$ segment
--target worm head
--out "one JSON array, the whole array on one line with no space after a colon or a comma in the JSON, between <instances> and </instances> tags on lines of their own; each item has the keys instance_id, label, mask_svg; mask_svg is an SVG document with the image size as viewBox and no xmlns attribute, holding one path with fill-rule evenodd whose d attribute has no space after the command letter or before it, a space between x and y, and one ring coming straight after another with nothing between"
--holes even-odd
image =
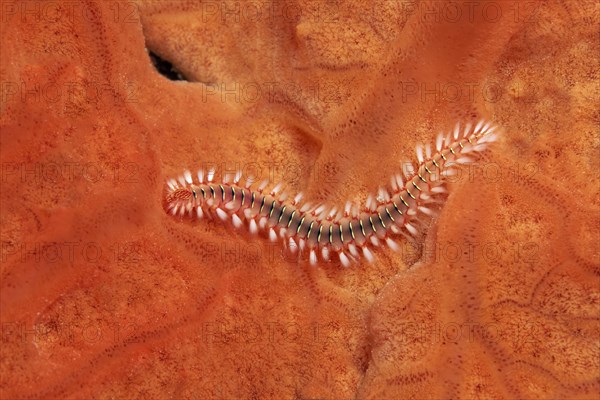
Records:
<instances>
[{"instance_id":1,"label":"worm head","mask_svg":"<svg viewBox=\"0 0 600 400\"><path fill-rule=\"evenodd\" d=\"M177 187L167 184L166 193L164 197L164 206L166 211L174 215L183 215L186 211L189 212L195 207L201 205L201 202L199 194L199 188L193 185L187 185L183 187L179 186Z\"/></svg>"}]
</instances>

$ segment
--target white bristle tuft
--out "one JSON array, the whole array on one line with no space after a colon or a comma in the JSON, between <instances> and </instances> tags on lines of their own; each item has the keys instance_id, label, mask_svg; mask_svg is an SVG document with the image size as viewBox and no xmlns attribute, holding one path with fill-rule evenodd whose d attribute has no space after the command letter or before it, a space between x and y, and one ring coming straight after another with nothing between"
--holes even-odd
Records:
<instances>
[{"instance_id":1,"label":"white bristle tuft","mask_svg":"<svg viewBox=\"0 0 600 400\"><path fill-rule=\"evenodd\" d=\"M235 178L234 176L234 181L232 181L236 184L238 184L242 176L242 171L240 170L239 169L236 173Z\"/></svg>"},{"instance_id":2,"label":"white bristle tuft","mask_svg":"<svg viewBox=\"0 0 600 400\"><path fill-rule=\"evenodd\" d=\"M240 228L242 225L242 221L237 214L233 214L232 217L232 222L235 228Z\"/></svg>"},{"instance_id":3,"label":"white bristle tuft","mask_svg":"<svg viewBox=\"0 0 600 400\"><path fill-rule=\"evenodd\" d=\"M200 184L204 183L204 173L203 169L199 169L197 173L198 180Z\"/></svg>"},{"instance_id":4,"label":"white bristle tuft","mask_svg":"<svg viewBox=\"0 0 600 400\"><path fill-rule=\"evenodd\" d=\"M301 192L299 192L294 198L293 204L298 204L301 200L303 196L303 193Z\"/></svg>"},{"instance_id":5,"label":"white bristle tuft","mask_svg":"<svg viewBox=\"0 0 600 400\"><path fill-rule=\"evenodd\" d=\"M477 124L474 130L474 134L475 132L476 134L480 132L481 128L483 127L484 121L482 118Z\"/></svg>"},{"instance_id":6,"label":"white bristle tuft","mask_svg":"<svg viewBox=\"0 0 600 400\"><path fill-rule=\"evenodd\" d=\"M424 160L423 155L423 148L421 144L417 144L416 147L416 152L417 158L419 162L419 163L423 163Z\"/></svg>"},{"instance_id":7,"label":"white bristle tuft","mask_svg":"<svg viewBox=\"0 0 600 400\"><path fill-rule=\"evenodd\" d=\"M443 134L440 132L437 136L436 140L436 144L435 144L437 152L442 150L443 142Z\"/></svg>"},{"instance_id":8,"label":"white bristle tuft","mask_svg":"<svg viewBox=\"0 0 600 400\"><path fill-rule=\"evenodd\" d=\"M430 209L422 206L419 206L418 209L423 213L429 216L434 216L434 212Z\"/></svg>"},{"instance_id":9,"label":"white bristle tuft","mask_svg":"<svg viewBox=\"0 0 600 400\"><path fill-rule=\"evenodd\" d=\"M271 195L275 196L280 191L282 187L282 183L279 183L272 189L271 194Z\"/></svg>"},{"instance_id":10,"label":"white bristle tuft","mask_svg":"<svg viewBox=\"0 0 600 400\"><path fill-rule=\"evenodd\" d=\"M358 252L356 246L354 243L350 243L348 246L348 248L351 254L352 255L356 257L360 254Z\"/></svg>"},{"instance_id":11,"label":"white bristle tuft","mask_svg":"<svg viewBox=\"0 0 600 400\"><path fill-rule=\"evenodd\" d=\"M328 219L332 219L335 215L337 212L337 207L333 207L330 211L327 217Z\"/></svg>"},{"instance_id":12,"label":"white bristle tuft","mask_svg":"<svg viewBox=\"0 0 600 400\"><path fill-rule=\"evenodd\" d=\"M492 126L491 122L487 121L483 127L482 128L482 133L484 134L488 134L491 126Z\"/></svg>"},{"instance_id":13,"label":"white bristle tuft","mask_svg":"<svg viewBox=\"0 0 600 400\"><path fill-rule=\"evenodd\" d=\"M267 222L267 218L265 217L261 217L258 222L258 227L259 225L260 229L265 229Z\"/></svg>"},{"instance_id":14,"label":"white bristle tuft","mask_svg":"<svg viewBox=\"0 0 600 400\"><path fill-rule=\"evenodd\" d=\"M401 189L404 187L404 182L401 174L396 174L395 176L397 184L400 190Z\"/></svg>"},{"instance_id":15,"label":"white bristle tuft","mask_svg":"<svg viewBox=\"0 0 600 400\"><path fill-rule=\"evenodd\" d=\"M341 264L345 267L349 267L350 263L350 261L344 252L339 252L339 257Z\"/></svg>"},{"instance_id":16,"label":"white bristle tuft","mask_svg":"<svg viewBox=\"0 0 600 400\"><path fill-rule=\"evenodd\" d=\"M289 247L292 253L295 253L298 249L297 245L293 238L293 237L290 236L289 239Z\"/></svg>"},{"instance_id":17,"label":"white bristle tuft","mask_svg":"<svg viewBox=\"0 0 600 400\"><path fill-rule=\"evenodd\" d=\"M412 234L413 236L417 236L418 234L418 230L412 224L408 223L404 225L405 226L408 232Z\"/></svg>"},{"instance_id":18,"label":"white bristle tuft","mask_svg":"<svg viewBox=\"0 0 600 400\"><path fill-rule=\"evenodd\" d=\"M316 253L314 249L311 249L310 252L309 258L310 264L314 266L317 262L317 258Z\"/></svg>"},{"instance_id":19,"label":"white bristle tuft","mask_svg":"<svg viewBox=\"0 0 600 400\"><path fill-rule=\"evenodd\" d=\"M258 192L262 192L266 187L267 186L269 181L267 180L263 180L257 189Z\"/></svg>"},{"instance_id":20,"label":"white bristle tuft","mask_svg":"<svg viewBox=\"0 0 600 400\"><path fill-rule=\"evenodd\" d=\"M386 238L386 243L392 250L397 252L399 250L399 246L395 241L390 238Z\"/></svg>"},{"instance_id":21,"label":"white bristle tuft","mask_svg":"<svg viewBox=\"0 0 600 400\"><path fill-rule=\"evenodd\" d=\"M460 125L461 124L457 123L454 130L453 134L454 140L457 140L459 136L460 130Z\"/></svg>"},{"instance_id":22,"label":"white bristle tuft","mask_svg":"<svg viewBox=\"0 0 600 400\"><path fill-rule=\"evenodd\" d=\"M374 257L370 250L369 250L366 246L362 248L364 257L366 258L369 263L373 262L374 261Z\"/></svg>"},{"instance_id":23,"label":"white bristle tuft","mask_svg":"<svg viewBox=\"0 0 600 400\"><path fill-rule=\"evenodd\" d=\"M220 208L216 208L216 211L217 215L221 220L226 221L228 216L228 215L225 211Z\"/></svg>"},{"instance_id":24,"label":"white bristle tuft","mask_svg":"<svg viewBox=\"0 0 600 400\"><path fill-rule=\"evenodd\" d=\"M203 211L201 207L199 206L196 208L196 212L197 216L199 219L203 217Z\"/></svg>"},{"instance_id":25,"label":"white bristle tuft","mask_svg":"<svg viewBox=\"0 0 600 400\"><path fill-rule=\"evenodd\" d=\"M317 214L316 218L320 221L326 219L328 215L328 208L325 208L321 213Z\"/></svg>"},{"instance_id":26,"label":"white bristle tuft","mask_svg":"<svg viewBox=\"0 0 600 400\"><path fill-rule=\"evenodd\" d=\"M463 137L468 137L471 131L472 124L471 123L467 123L463 132Z\"/></svg>"},{"instance_id":27,"label":"white bristle tuft","mask_svg":"<svg viewBox=\"0 0 600 400\"><path fill-rule=\"evenodd\" d=\"M451 177L457 175L457 170L453 168L449 169L447 169L442 172L442 175L445 177Z\"/></svg>"},{"instance_id":28,"label":"white bristle tuft","mask_svg":"<svg viewBox=\"0 0 600 400\"><path fill-rule=\"evenodd\" d=\"M463 156L459 158L454 161L459 164L473 163L475 161L471 158L466 156Z\"/></svg>"},{"instance_id":29,"label":"white bristle tuft","mask_svg":"<svg viewBox=\"0 0 600 400\"><path fill-rule=\"evenodd\" d=\"M323 204L321 204L313 210L313 214L316 215L322 214L326 209L326 206Z\"/></svg>"},{"instance_id":30,"label":"white bristle tuft","mask_svg":"<svg viewBox=\"0 0 600 400\"><path fill-rule=\"evenodd\" d=\"M479 139L478 143L491 143L497 140L498 139L498 135L496 134L486 134L486 135Z\"/></svg>"},{"instance_id":31,"label":"white bristle tuft","mask_svg":"<svg viewBox=\"0 0 600 400\"><path fill-rule=\"evenodd\" d=\"M216 169L212 168L208 171L207 178L208 182L212 182L215 174L215 170Z\"/></svg>"},{"instance_id":32,"label":"white bristle tuft","mask_svg":"<svg viewBox=\"0 0 600 400\"><path fill-rule=\"evenodd\" d=\"M370 239L371 243L375 246L379 246L380 244L379 240L377 236L374 235L370 237Z\"/></svg>"},{"instance_id":33,"label":"white bristle tuft","mask_svg":"<svg viewBox=\"0 0 600 400\"><path fill-rule=\"evenodd\" d=\"M312 207L310 203L305 203L300 209L301 212L305 213Z\"/></svg>"},{"instance_id":34,"label":"white bristle tuft","mask_svg":"<svg viewBox=\"0 0 600 400\"><path fill-rule=\"evenodd\" d=\"M349 201L347 201L344 208L344 216L349 216L352 207L352 203Z\"/></svg>"},{"instance_id":35,"label":"white bristle tuft","mask_svg":"<svg viewBox=\"0 0 600 400\"><path fill-rule=\"evenodd\" d=\"M410 162L407 162L403 163L403 172L406 179L408 180L414 176L415 174L415 170L414 165Z\"/></svg>"},{"instance_id":36,"label":"white bristle tuft","mask_svg":"<svg viewBox=\"0 0 600 400\"><path fill-rule=\"evenodd\" d=\"M255 219L251 219L249 223L249 230L251 234L256 234L258 231L258 227Z\"/></svg>"},{"instance_id":37,"label":"white bristle tuft","mask_svg":"<svg viewBox=\"0 0 600 400\"><path fill-rule=\"evenodd\" d=\"M390 180L391 186L393 192L396 193L398 192L400 188L398 186L395 176L392 176Z\"/></svg>"},{"instance_id":38,"label":"white bristle tuft","mask_svg":"<svg viewBox=\"0 0 600 400\"><path fill-rule=\"evenodd\" d=\"M270 228L269 231L269 239L273 242L277 240L277 235L274 229L272 228Z\"/></svg>"},{"instance_id":39,"label":"white bristle tuft","mask_svg":"<svg viewBox=\"0 0 600 400\"><path fill-rule=\"evenodd\" d=\"M374 200L372 195L370 194L369 194L366 200L365 207L372 212L373 211L376 209L376 205L375 200Z\"/></svg>"},{"instance_id":40,"label":"white bristle tuft","mask_svg":"<svg viewBox=\"0 0 600 400\"><path fill-rule=\"evenodd\" d=\"M390 200L390 196L388 192L382 187L380 187L378 191L378 202L382 203L383 202L387 202Z\"/></svg>"},{"instance_id":41,"label":"white bristle tuft","mask_svg":"<svg viewBox=\"0 0 600 400\"><path fill-rule=\"evenodd\" d=\"M322 253L321 251L322 257L325 261L329 261L329 248L327 246L323 246L325 247L322 247Z\"/></svg>"}]
</instances>

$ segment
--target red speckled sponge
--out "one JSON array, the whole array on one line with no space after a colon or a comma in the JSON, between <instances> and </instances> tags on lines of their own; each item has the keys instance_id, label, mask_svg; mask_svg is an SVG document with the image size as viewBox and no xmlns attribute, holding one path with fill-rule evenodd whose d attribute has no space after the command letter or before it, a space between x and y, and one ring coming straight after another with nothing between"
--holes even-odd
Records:
<instances>
[{"instance_id":1,"label":"red speckled sponge","mask_svg":"<svg viewBox=\"0 0 600 400\"><path fill-rule=\"evenodd\" d=\"M3 2L0 26L1 316L0 398L9 399L173 398L200 399L594 398L600 389L600 261L598 88L598 9L594 2L499 2L453 3L288 1L269 3L174 1L122 1L25 1ZM360 201L397 172L400 161L413 158L416 143L429 143L439 131L482 116L495 120L506 132L480 165L463 169L427 235L414 243L401 241L399 253L381 248L376 262L344 269L330 262L314 267L282 255L279 245L238 233L216 221L181 221L166 214L162 207L165 178L212 164L221 173L238 169L286 182L291 192L305 191L305 199L341 205L348 199ZM171 63L188 81L172 82L155 71L146 48Z\"/></svg>"}]
</instances>

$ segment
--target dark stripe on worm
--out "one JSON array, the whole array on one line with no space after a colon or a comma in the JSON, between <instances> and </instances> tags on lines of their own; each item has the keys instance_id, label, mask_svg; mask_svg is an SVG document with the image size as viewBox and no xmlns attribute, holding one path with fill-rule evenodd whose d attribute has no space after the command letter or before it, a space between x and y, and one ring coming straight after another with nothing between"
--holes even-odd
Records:
<instances>
[{"instance_id":1,"label":"dark stripe on worm","mask_svg":"<svg viewBox=\"0 0 600 400\"><path fill-rule=\"evenodd\" d=\"M424 167L427 173L428 172L429 174L433 174L428 168L426 164Z\"/></svg>"},{"instance_id":2,"label":"dark stripe on worm","mask_svg":"<svg viewBox=\"0 0 600 400\"><path fill-rule=\"evenodd\" d=\"M420 191L422 191L421 188L417 185L416 184L414 181L411 181L412 185L417 189Z\"/></svg>"},{"instance_id":3,"label":"dark stripe on worm","mask_svg":"<svg viewBox=\"0 0 600 400\"><path fill-rule=\"evenodd\" d=\"M411 198L415 200L416 200L415 196L407 189L406 191Z\"/></svg>"},{"instance_id":4,"label":"dark stripe on worm","mask_svg":"<svg viewBox=\"0 0 600 400\"><path fill-rule=\"evenodd\" d=\"M194 199L197 199L197 195L195 190L193 189L191 189L193 194Z\"/></svg>"},{"instance_id":5,"label":"dark stripe on worm","mask_svg":"<svg viewBox=\"0 0 600 400\"><path fill-rule=\"evenodd\" d=\"M377 232L371 216L369 216L369 221L372 229L375 233Z\"/></svg>"},{"instance_id":6,"label":"dark stripe on worm","mask_svg":"<svg viewBox=\"0 0 600 400\"><path fill-rule=\"evenodd\" d=\"M259 213L262 213L263 207L264 209L265 201L266 197L264 196L263 195L260 208Z\"/></svg>"},{"instance_id":7,"label":"dark stripe on worm","mask_svg":"<svg viewBox=\"0 0 600 400\"><path fill-rule=\"evenodd\" d=\"M299 224L296 230L296 234L298 234L300 230L305 219L305 217L304 215L301 219Z\"/></svg>"},{"instance_id":8,"label":"dark stripe on worm","mask_svg":"<svg viewBox=\"0 0 600 400\"><path fill-rule=\"evenodd\" d=\"M200 188L202 194L204 199L206 199L206 193L204 189L202 188Z\"/></svg>"},{"instance_id":9,"label":"dark stripe on worm","mask_svg":"<svg viewBox=\"0 0 600 400\"><path fill-rule=\"evenodd\" d=\"M272 204L270 208L269 214L268 215L270 219L274 210L275 199L274 198Z\"/></svg>"},{"instance_id":10,"label":"dark stripe on worm","mask_svg":"<svg viewBox=\"0 0 600 400\"><path fill-rule=\"evenodd\" d=\"M236 194L235 195L235 190L233 186L231 186L232 198L231 202L235 202Z\"/></svg>"},{"instance_id":11,"label":"dark stripe on worm","mask_svg":"<svg viewBox=\"0 0 600 400\"><path fill-rule=\"evenodd\" d=\"M395 220L392 216L388 209L387 208L386 206L385 209L385 210L388 216L391 220L393 222L395 222Z\"/></svg>"},{"instance_id":12,"label":"dark stripe on worm","mask_svg":"<svg viewBox=\"0 0 600 400\"><path fill-rule=\"evenodd\" d=\"M439 164L434 160L436 159L432 159L433 164L438 168L440 168Z\"/></svg>"},{"instance_id":13,"label":"dark stripe on worm","mask_svg":"<svg viewBox=\"0 0 600 400\"><path fill-rule=\"evenodd\" d=\"M322 230L323 226L320 224L318 232L317 240L317 244L319 242L322 234Z\"/></svg>"},{"instance_id":14,"label":"dark stripe on worm","mask_svg":"<svg viewBox=\"0 0 600 400\"><path fill-rule=\"evenodd\" d=\"M332 242L332 238L333 224L329 226L329 243L331 246Z\"/></svg>"},{"instance_id":15,"label":"dark stripe on worm","mask_svg":"<svg viewBox=\"0 0 600 400\"><path fill-rule=\"evenodd\" d=\"M362 220L359 220L359 224L361 229L361 231L364 237L366 238L366 234L364 228Z\"/></svg>"},{"instance_id":16,"label":"dark stripe on worm","mask_svg":"<svg viewBox=\"0 0 600 400\"><path fill-rule=\"evenodd\" d=\"M245 190L243 189L241 189L241 207L243 207L245 200Z\"/></svg>"},{"instance_id":17,"label":"dark stripe on worm","mask_svg":"<svg viewBox=\"0 0 600 400\"><path fill-rule=\"evenodd\" d=\"M341 223L340 225L338 225L339 232L340 236L340 240L343 246L343 231Z\"/></svg>"},{"instance_id":18,"label":"dark stripe on worm","mask_svg":"<svg viewBox=\"0 0 600 400\"><path fill-rule=\"evenodd\" d=\"M377 213L378 215L378 217L381 224L384 229L386 228L386 227L381 216L379 212ZM387 212L387 209L386 210Z\"/></svg>"},{"instance_id":19,"label":"dark stripe on worm","mask_svg":"<svg viewBox=\"0 0 600 400\"><path fill-rule=\"evenodd\" d=\"M278 218L278 223L277 221L278 225L280 223L284 213L287 206L283 206L281 209L281 210L280 214Z\"/></svg>"},{"instance_id":20,"label":"dark stripe on worm","mask_svg":"<svg viewBox=\"0 0 600 400\"><path fill-rule=\"evenodd\" d=\"M316 221L311 221L307 235L307 239L311 238L310 237L311 232L313 227L313 225L315 222Z\"/></svg>"},{"instance_id":21,"label":"dark stripe on worm","mask_svg":"<svg viewBox=\"0 0 600 400\"><path fill-rule=\"evenodd\" d=\"M290 227L292 220L296 212L296 210L294 210L290 215L287 225L288 229Z\"/></svg>"},{"instance_id":22,"label":"dark stripe on worm","mask_svg":"<svg viewBox=\"0 0 600 400\"><path fill-rule=\"evenodd\" d=\"M407 207L409 207L408 203L403 199L402 194L400 194L400 198L403 204Z\"/></svg>"},{"instance_id":23,"label":"dark stripe on worm","mask_svg":"<svg viewBox=\"0 0 600 400\"><path fill-rule=\"evenodd\" d=\"M442 151L439 153L443 160L446 161L447 161L447 160L444 154L443 155L443 151Z\"/></svg>"},{"instance_id":24,"label":"dark stripe on worm","mask_svg":"<svg viewBox=\"0 0 600 400\"><path fill-rule=\"evenodd\" d=\"M220 190L221 189L222 194L221 198L222 196L222 202L224 202L225 198L225 190L223 186L221 185L219 185Z\"/></svg>"},{"instance_id":25,"label":"dark stripe on worm","mask_svg":"<svg viewBox=\"0 0 600 400\"><path fill-rule=\"evenodd\" d=\"M418 176L423 183L427 183L427 181L422 177L420 173L418 173Z\"/></svg>"},{"instance_id":26,"label":"dark stripe on worm","mask_svg":"<svg viewBox=\"0 0 600 400\"><path fill-rule=\"evenodd\" d=\"M393 205L395 210L401 215L403 215L403 214L399 209L397 205L393 200L392 203Z\"/></svg>"},{"instance_id":27,"label":"dark stripe on worm","mask_svg":"<svg viewBox=\"0 0 600 400\"><path fill-rule=\"evenodd\" d=\"M462 143L462 141L459 141L458 143L462 150L463 148L464 150L464 147Z\"/></svg>"},{"instance_id":28,"label":"dark stripe on worm","mask_svg":"<svg viewBox=\"0 0 600 400\"><path fill-rule=\"evenodd\" d=\"M449 149L453 155L456 155L455 151L453 150L452 146L449 146Z\"/></svg>"},{"instance_id":29,"label":"dark stripe on worm","mask_svg":"<svg viewBox=\"0 0 600 400\"><path fill-rule=\"evenodd\" d=\"M215 198L215 191L213 187L211 186L213 185L209 185L209 189L210 188L213 199Z\"/></svg>"},{"instance_id":30,"label":"dark stripe on worm","mask_svg":"<svg viewBox=\"0 0 600 400\"><path fill-rule=\"evenodd\" d=\"M251 202L251 207L249 208L253 208L255 203L255 193L256 192L252 191Z\"/></svg>"},{"instance_id":31,"label":"dark stripe on worm","mask_svg":"<svg viewBox=\"0 0 600 400\"><path fill-rule=\"evenodd\" d=\"M349 229L353 240L355 240L355 237L354 232L352 226L352 222L349 222Z\"/></svg>"}]
</instances>

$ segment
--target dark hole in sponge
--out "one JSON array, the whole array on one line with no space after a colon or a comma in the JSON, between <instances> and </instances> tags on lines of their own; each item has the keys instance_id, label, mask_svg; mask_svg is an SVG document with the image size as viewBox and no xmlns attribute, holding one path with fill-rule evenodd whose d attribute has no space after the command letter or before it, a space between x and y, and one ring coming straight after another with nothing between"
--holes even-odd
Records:
<instances>
[{"instance_id":1,"label":"dark hole in sponge","mask_svg":"<svg viewBox=\"0 0 600 400\"><path fill-rule=\"evenodd\" d=\"M188 79L175 68L172 63L162 58L156 54L151 51L148 51L151 60L153 65L158 72L165 77L170 80L175 81L188 81Z\"/></svg>"}]
</instances>

